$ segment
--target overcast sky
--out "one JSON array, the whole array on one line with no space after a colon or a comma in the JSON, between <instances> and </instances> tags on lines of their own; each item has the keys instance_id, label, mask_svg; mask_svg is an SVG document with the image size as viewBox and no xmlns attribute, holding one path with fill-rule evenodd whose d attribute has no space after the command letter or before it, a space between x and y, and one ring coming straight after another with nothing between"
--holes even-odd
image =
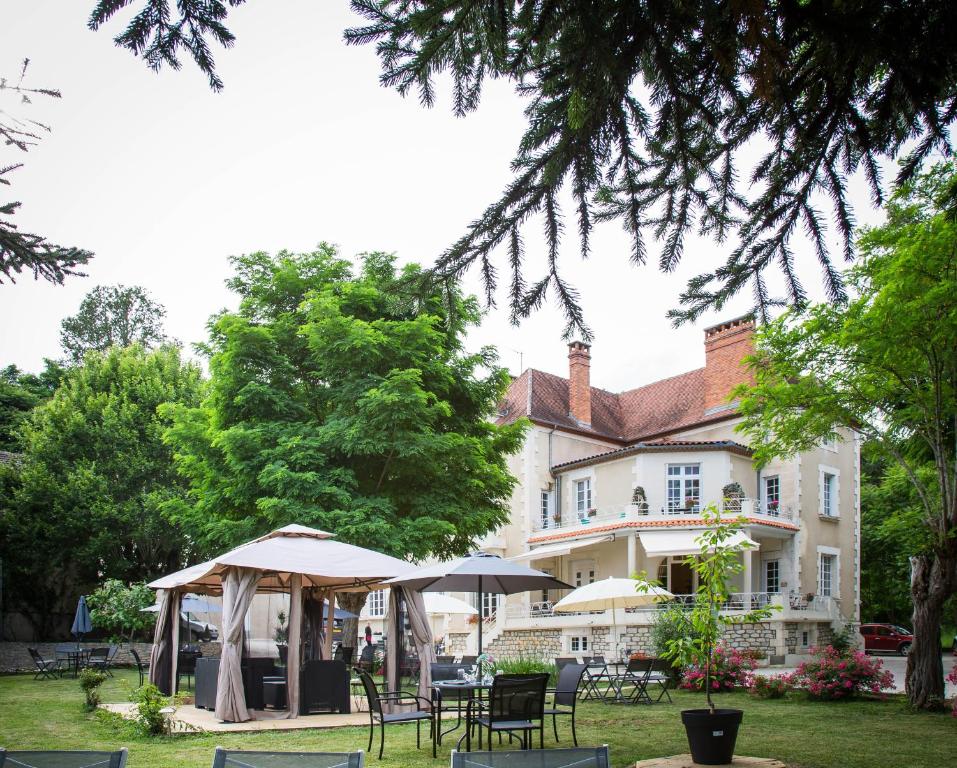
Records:
<instances>
[{"instance_id":1,"label":"overcast sky","mask_svg":"<svg viewBox=\"0 0 957 768\"><path fill-rule=\"evenodd\" d=\"M44 357L59 357L59 324L97 284L142 285L168 309L167 331L188 346L205 338L205 321L214 311L237 304L224 287L230 255L259 250L305 250L324 240L337 244L346 257L370 250L394 251L404 261L432 262L499 193L510 179L509 163L524 125L521 102L506 83L488 83L479 111L461 120L450 115L447 96L431 111L378 84L379 64L372 47L346 47L341 31L358 22L345 0L277 0L252 3L233 12L228 23L238 38L234 49L215 51L225 90L215 95L189 60L180 72L155 73L110 40L122 27L122 20L95 34L84 26L94 0L1 0L0 5L0 75L15 76L22 58L31 58L29 85L61 89L62 101L36 103L28 115L51 123L53 133L22 159L1 148L0 165L23 159L11 191L24 205L16 217L19 228L95 252L87 276L56 286L21 275L16 285L0 284L0 363L38 370ZM614 223L597 228L590 260L582 262L573 239L566 240L562 255L564 273L580 290L593 333L592 384L617 391L703 365L702 328L740 313L750 306L749 295L695 325L673 330L665 316L689 277L719 265L729 246L691 239L678 272L662 276L653 265L630 267L628 239ZM509 325L504 296L468 340L471 347L495 343L505 364L517 373L521 354L524 365L565 374L567 352L560 313L551 305L517 327ZM812 254L803 247L799 269L813 297L821 297L819 276ZM853 192L860 223L879 220L859 182ZM541 253L538 225L527 236L529 254ZM470 273L465 287L478 292L478 275Z\"/></svg>"}]
</instances>

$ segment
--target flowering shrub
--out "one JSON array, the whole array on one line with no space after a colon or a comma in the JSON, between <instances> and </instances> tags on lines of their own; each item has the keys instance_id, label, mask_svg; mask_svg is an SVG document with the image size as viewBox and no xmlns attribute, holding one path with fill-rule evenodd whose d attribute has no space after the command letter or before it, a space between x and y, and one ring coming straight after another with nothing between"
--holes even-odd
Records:
<instances>
[{"instance_id":1,"label":"flowering shrub","mask_svg":"<svg viewBox=\"0 0 957 768\"><path fill-rule=\"evenodd\" d=\"M947 677L947 681L957 685L957 663L951 671ZM953 703L952 715L957 718L957 695L955 695Z\"/></svg>"},{"instance_id":2,"label":"flowering shrub","mask_svg":"<svg viewBox=\"0 0 957 768\"><path fill-rule=\"evenodd\" d=\"M813 660L802 663L791 677L791 682L794 686L805 689L812 698L823 700L835 700L848 699L865 692L881 695L884 690L893 686L893 678L890 672L884 669L881 660L868 657L862 652L857 650L842 654L831 646L812 649Z\"/></svg>"},{"instance_id":3,"label":"flowering shrub","mask_svg":"<svg viewBox=\"0 0 957 768\"><path fill-rule=\"evenodd\" d=\"M756 697L768 699L776 699L784 697L787 692L790 688L790 677L786 675L768 677L761 675L754 675L751 679L749 688L749 692Z\"/></svg>"},{"instance_id":4,"label":"flowering shrub","mask_svg":"<svg viewBox=\"0 0 957 768\"><path fill-rule=\"evenodd\" d=\"M736 650L720 645L712 651L711 664L711 692L714 693L732 690L736 687L747 685L754 666L754 660ZM706 673L703 660L686 668L684 672L681 687L691 690L700 691L704 689Z\"/></svg>"}]
</instances>

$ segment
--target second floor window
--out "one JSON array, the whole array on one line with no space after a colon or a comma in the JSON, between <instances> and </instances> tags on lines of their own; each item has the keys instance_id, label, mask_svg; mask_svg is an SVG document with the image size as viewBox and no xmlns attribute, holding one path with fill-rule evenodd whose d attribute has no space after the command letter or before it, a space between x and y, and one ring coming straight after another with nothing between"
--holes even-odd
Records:
<instances>
[{"instance_id":1,"label":"second floor window","mask_svg":"<svg viewBox=\"0 0 957 768\"><path fill-rule=\"evenodd\" d=\"M381 617L385 615L385 607L386 603L384 590L377 590L369 593L367 600L369 610L368 611L370 617Z\"/></svg>"},{"instance_id":2,"label":"second floor window","mask_svg":"<svg viewBox=\"0 0 957 768\"><path fill-rule=\"evenodd\" d=\"M837 504L836 475L824 471L822 478L822 515L829 517L836 517L838 513L837 508Z\"/></svg>"},{"instance_id":3,"label":"second floor window","mask_svg":"<svg viewBox=\"0 0 957 768\"><path fill-rule=\"evenodd\" d=\"M778 560L765 561L765 591L769 593L778 593L780 590L780 568Z\"/></svg>"},{"instance_id":4,"label":"second floor window","mask_svg":"<svg viewBox=\"0 0 957 768\"><path fill-rule=\"evenodd\" d=\"M696 464L689 465L669 465L667 469L667 499L669 512L675 512L681 510L698 511L700 502L700 465Z\"/></svg>"},{"instance_id":5,"label":"second floor window","mask_svg":"<svg viewBox=\"0 0 957 768\"><path fill-rule=\"evenodd\" d=\"M591 479L587 478L575 482L576 500L576 510L579 517L587 516L587 512L592 506L592 500Z\"/></svg>"},{"instance_id":6,"label":"second floor window","mask_svg":"<svg viewBox=\"0 0 957 768\"><path fill-rule=\"evenodd\" d=\"M541 490L540 511L540 516L541 528L545 529L549 528L551 523L550 502L550 492L546 490Z\"/></svg>"},{"instance_id":7,"label":"second floor window","mask_svg":"<svg viewBox=\"0 0 957 768\"><path fill-rule=\"evenodd\" d=\"M777 476L770 476L765 478L764 483L765 496L764 500L766 513L772 515L778 515L780 510L780 478Z\"/></svg>"}]
</instances>

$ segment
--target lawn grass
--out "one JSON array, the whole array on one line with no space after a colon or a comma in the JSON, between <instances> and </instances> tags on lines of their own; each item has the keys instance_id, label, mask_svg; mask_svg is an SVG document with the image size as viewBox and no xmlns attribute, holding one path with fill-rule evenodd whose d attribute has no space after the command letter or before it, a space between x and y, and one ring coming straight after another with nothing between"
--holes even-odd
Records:
<instances>
[{"instance_id":1,"label":"lawn grass","mask_svg":"<svg viewBox=\"0 0 957 768\"><path fill-rule=\"evenodd\" d=\"M953 765L957 751L957 721L948 715L911 714L901 699L839 703L813 703L794 693L787 700L759 701L743 693L721 695L721 704L745 709L745 715L738 741L738 754L778 758L794 768L932 768ZM367 747L368 730L363 728L228 734L193 734L151 738L141 736L115 717L85 713L82 708L83 695L76 680L34 681L30 675L0 676L0 745L12 749L72 748L101 749L129 747L129 768L209 768L215 745L241 749L344 751ZM702 696L678 691L674 704L632 707L584 703L579 706L579 738L581 744L610 744L614 767L618 768L646 758L688 752L679 713L682 708L702 706ZM447 739L434 761L429 749L415 750L414 727L389 728L383 766L435 767L448 765L452 739ZM135 682L135 673L123 670L103 686L104 701L124 701ZM559 724L564 746L569 746L568 725ZM546 732L546 747L555 745L553 738ZM373 753L367 763L380 764Z\"/></svg>"}]
</instances>

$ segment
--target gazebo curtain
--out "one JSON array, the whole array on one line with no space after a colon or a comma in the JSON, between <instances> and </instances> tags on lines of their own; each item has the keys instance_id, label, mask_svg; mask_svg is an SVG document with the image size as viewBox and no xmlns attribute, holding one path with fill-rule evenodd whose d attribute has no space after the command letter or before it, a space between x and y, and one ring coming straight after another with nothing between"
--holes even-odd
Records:
<instances>
[{"instance_id":1,"label":"gazebo curtain","mask_svg":"<svg viewBox=\"0 0 957 768\"><path fill-rule=\"evenodd\" d=\"M230 567L223 577L222 621L222 644L217 689L215 712L216 717L226 722L242 722L252 719L245 702L241 666L245 617L256 591L261 574L258 570Z\"/></svg>"},{"instance_id":2,"label":"gazebo curtain","mask_svg":"<svg viewBox=\"0 0 957 768\"><path fill-rule=\"evenodd\" d=\"M419 663L419 678L418 695L430 701L431 677L431 665L435 660L431 627L425 610L423 597L420 592L393 586L390 590L389 601L390 635L386 650L387 689L391 691L399 690L401 679L401 659L400 648L404 631L404 618L408 619Z\"/></svg>"},{"instance_id":3,"label":"gazebo curtain","mask_svg":"<svg viewBox=\"0 0 957 768\"><path fill-rule=\"evenodd\" d=\"M180 595L179 590L158 590L159 609L156 616L153 643L150 656L149 682L154 685L165 695L174 695L176 686Z\"/></svg>"},{"instance_id":4,"label":"gazebo curtain","mask_svg":"<svg viewBox=\"0 0 957 768\"><path fill-rule=\"evenodd\" d=\"M325 622L324 602L328 595L328 590L315 588L305 589L306 595L303 605L304 631L303 643L304 649L303 660L314 660L324 658L325 634L324 630Z\"/></svg>"}]
</instances>

